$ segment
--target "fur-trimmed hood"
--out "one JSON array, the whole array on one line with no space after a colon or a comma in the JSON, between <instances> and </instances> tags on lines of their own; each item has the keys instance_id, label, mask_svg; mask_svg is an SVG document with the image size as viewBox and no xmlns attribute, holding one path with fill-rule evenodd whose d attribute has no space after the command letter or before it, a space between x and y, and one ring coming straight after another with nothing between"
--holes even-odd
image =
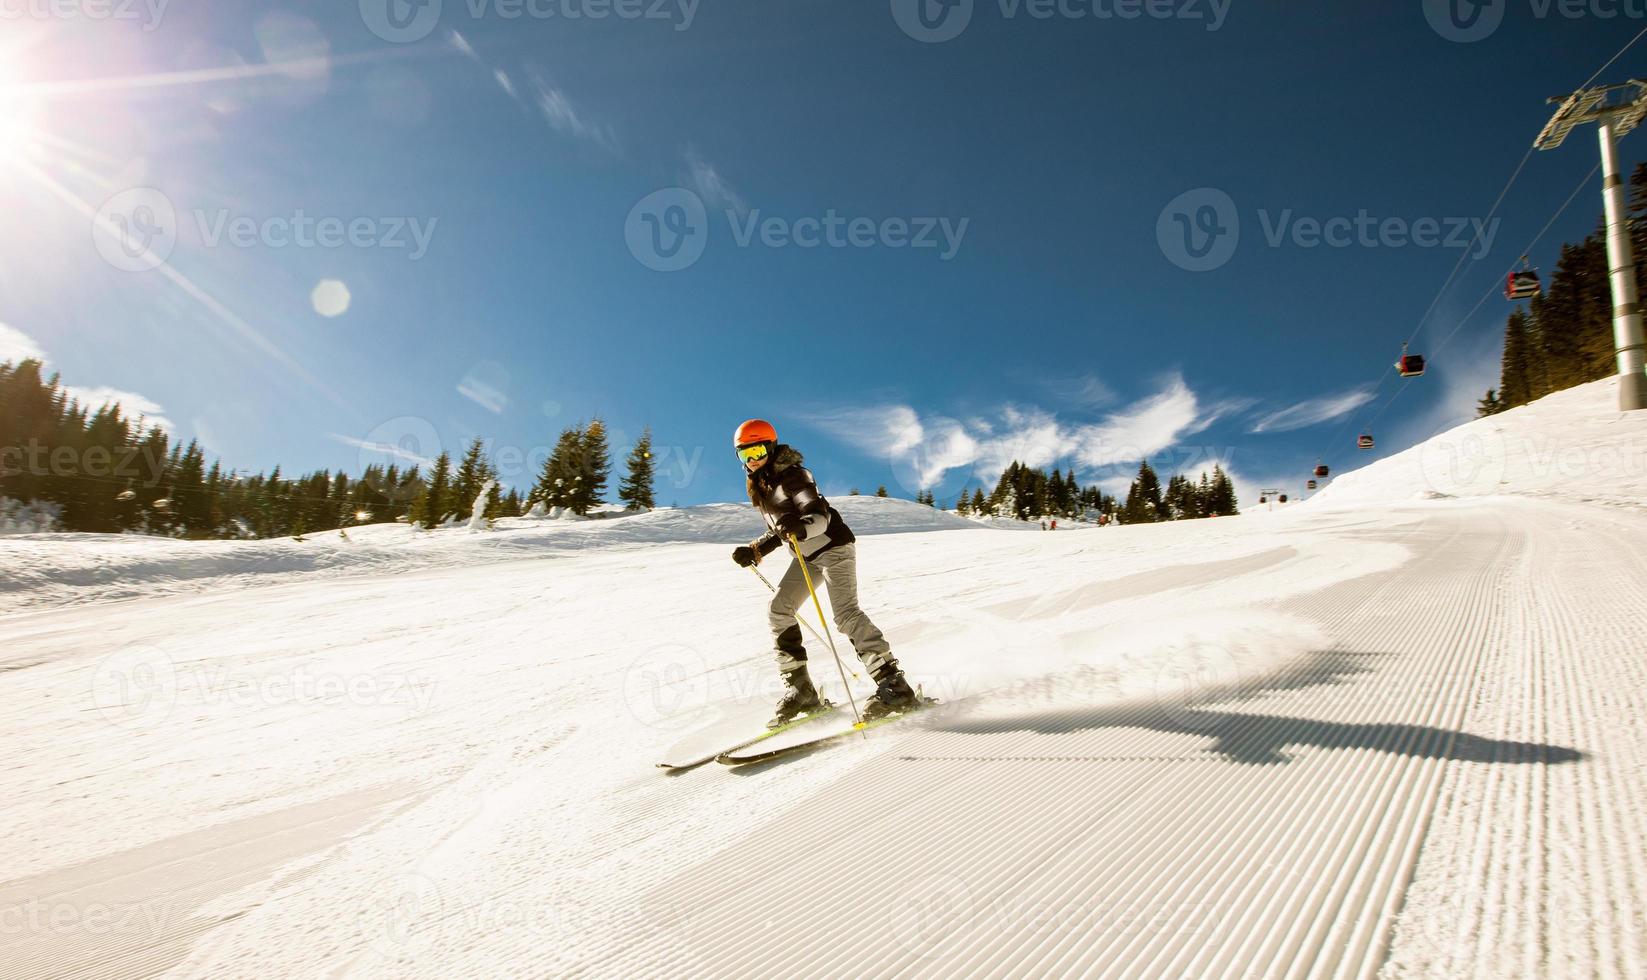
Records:
<instances>
[{"instance_id":1,"label":"fur-trimmed hood","mask_svg":"<svg viewBox=\"0 0 1647 980\"><path fill-rule=\"evenodd\" d=\"M761 506L760 502L764 492L760 485L771 486L782 472L793 467L803 465L804 461L802 454L791 446L779 443L773 446L771 462L754 473L746 475L746 489L751 503L757 507Z\"/></svg>"}]
</instances>

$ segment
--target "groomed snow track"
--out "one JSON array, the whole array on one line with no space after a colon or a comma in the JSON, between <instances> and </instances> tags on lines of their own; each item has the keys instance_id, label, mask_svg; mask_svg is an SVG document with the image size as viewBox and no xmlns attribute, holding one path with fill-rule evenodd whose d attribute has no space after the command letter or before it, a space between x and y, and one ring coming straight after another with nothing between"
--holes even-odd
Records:
<instances>
[{"instance_id":1,"label":"groomed snow track","mask_svg":"<svg viewBox=\"0 0 1647 980\"><path fill-rule=\"evenodd\" d=\"M757 585L716 544L674 544L141 598L10 616L0 662L0 799L0 978L660 976L1647 977L1647 628L1647 516L1638 509L1501 497L1334 510L1315 506L1217 521L1041 535L970 531L864 539L867 596L915 677L951 704L824 751L749 767L659 773L658 754L731 703L758 726L773 698ZM133 650L176 677L108 703L98 683ZM684 664L682 712L654 716L652 678ZM297 683L303 676L372 682L353 700Z\"/></svg>"},{"instance_id":2,"label":"groomed snow track","mask_svg":"<svg viewBox=\"0 0 1647 980\"><path fill-rule=\"evenodd\" d=\"M1632 513L1509 500L1425 509L1411 524L1348 533L1398 541L1413 552L1404 565L1276 606L1319 623L1335 643L1267 675L1219 677L1197 696L906 728L814 796L654 890L579 965L587 975L1209 977L1643 975L1647 821L1642 609L1647 609L1646 526ZM706 771L689 779L761 779L760 769Z\"/></svg>"}]
</instances>

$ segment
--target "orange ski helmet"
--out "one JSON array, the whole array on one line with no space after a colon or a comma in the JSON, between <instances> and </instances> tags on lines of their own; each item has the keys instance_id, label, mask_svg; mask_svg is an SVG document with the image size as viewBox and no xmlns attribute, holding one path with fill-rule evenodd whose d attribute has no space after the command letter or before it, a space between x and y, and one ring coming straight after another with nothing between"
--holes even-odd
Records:
<instances>
[{"instance_id":1,"label":"orange ski helmet","mask_svg":"<svg viewBox=\"0 0 1647 980\"><path fill-rule=\"evenodd\" d=\"M761 419L750 419L738 426L734 438L734 449L762 442L776 442L776 435L775 430L771 424Z\"/></svg>"}]
</instances>

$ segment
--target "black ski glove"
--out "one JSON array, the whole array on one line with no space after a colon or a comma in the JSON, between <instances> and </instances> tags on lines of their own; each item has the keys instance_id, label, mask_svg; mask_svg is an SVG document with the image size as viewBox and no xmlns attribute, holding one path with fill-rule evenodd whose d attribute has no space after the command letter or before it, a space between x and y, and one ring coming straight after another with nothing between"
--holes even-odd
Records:
<instances>
[{"instance_id":1,"label":"black ski glove","mask_svg":"<svg viewBox=\"0 0 1647 980\"><path fill-rule=\"evenodd\" d=\"M735 548L732 554L733 560L741 567L750 567L758 562L759 557L753 547L746 545Z\"/></svg>"},{"instance_id":2,"label":"black ski glove","mask_svg":"<svg viewBox=\"0 0 1647 980\"><path fill-rule=\"evenodd\" d=\"M807 527L803 518L797 514L785 514L776 520L775 529L780 537L786 541L791 536L801 540L805 538Z\"/></svg>"}]
</instances>

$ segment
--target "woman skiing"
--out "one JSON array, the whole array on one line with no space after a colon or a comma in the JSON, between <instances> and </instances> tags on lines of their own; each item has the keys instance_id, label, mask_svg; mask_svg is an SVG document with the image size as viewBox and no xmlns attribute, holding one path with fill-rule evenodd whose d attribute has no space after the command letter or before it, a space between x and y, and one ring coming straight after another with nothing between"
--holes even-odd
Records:
<instances>
[{"instance_id":1,"label":"woman skiing","mask_svg":"<svg viewBox=\"0 0 1647 980\"><path fill-rule=\"evenodd\" d=\"M807 658L796 613L809 594L799 558L803 557L826 585L835 625L849 640L878 687L863 707L866 720L912 708L917 700L881 632L858 605L855 537L838 512L821 495L798 450L778 443L772 424L753 418L737 428L733 444L746 470L748 496L767 524L767 533L733 551L733 560L745 568L757 564L767 555L790 544L791 535L799 544L800 555L792 561L777 586L769 607L769 623L775 637L777 660L787 688L769 725L775 728L822 706L807 670Z\"/></svg>"}]
</instances>

